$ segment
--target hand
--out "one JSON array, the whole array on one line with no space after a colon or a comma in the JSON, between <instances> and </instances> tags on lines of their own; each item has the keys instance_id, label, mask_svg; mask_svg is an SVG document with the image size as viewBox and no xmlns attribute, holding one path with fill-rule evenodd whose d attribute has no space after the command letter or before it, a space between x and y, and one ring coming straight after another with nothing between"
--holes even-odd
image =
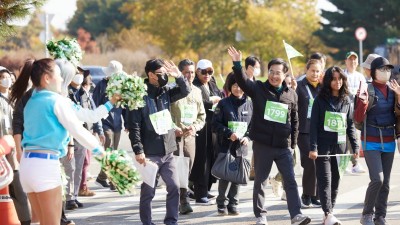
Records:
<instances>
[{"instance_id":1,"label":"hand","mask_svg":"<svg viewBox=\"0 0 400 225\"><path fill-rule=\"evenodd\" d=\"M6 142L10 148L15 148L16 146L15 141L12 135L5 135L1 138L5 141L6 141Z\"/></svg>"},{"instance_id":2,"label":"hand","mask_svg":"<svg viewBox=\"0 0 400 225\"><path fill-rule=\"evenodd\" d=\"M314 160L317 159L318 155L318 152L314 151L310 151L309 154L309 158Z\"/></svg>"},{"instance_id":3,"label":"hand","mask_svg":"<svg viewBox=\"0 0 400 225\"><path fill-rule=\"evenodd\" d=\"M68 146L68 149L67 158L70 162L74 156L74 147L72 147Z\"/></svg>"},{"instance_id":4,"label":"hand","mask_svg":"<svg viewBox=\"0 0 400 225\"><path fill-rule=\"evenodd\" d=\"M187 129L184 129L183 133L184 137L193 136L197 135L196 134L196 130L194 126L192 125L188 127L185 128Z\"/></svg>"},{"instance_id":5,"label":"hand","mask_svg":"<svg viewBox=\"0 0 400 225\"><path fill-rule=\"evenodd\" d=\"M183 136L183 132L181 128L177 127L175 129L175 133L176 137L182 137Z\"/></svg>"},{"instance_id":6,"label":"hand","mask_svg":"<svg viewBox=\"0 0 400 225\"><path fill-rule=\"evenodd\" d=\"M390 85L388 85L390 89L396 93L398 95L400 95L400 86L395 79L392 79L389 84Z\"/></svg>"},{"instance_id":7,"label":"hand","mask_svg":"<svg viewBox=\"0 0 400 225\"><path fill-rule=\"evenodd\" d=\"M247 146L250 141L248 137L244 137L242 138L240 143L245 146Z\"/></svg>"},{"instance_id":8,"label":"hand","mask_svg":"<svg viewBox=\"0 0 400 225\"><path fill-rule=\"evenodd\" d=\"M354 153L353 156L354 160L355 159L359 158L359 154L358 153Z\"/></svg>"},{"instance_id":9,"label":"hand","mask_svg":"<svg viewBox=\"0 0 400 225\"><path fill-rule=\"evenodd\" d=\"M16 151L17 162L18 160L19 164L22 156L22 149L20 145L18 147L17 145L15 149Z\"/></svg>"},{"instance_id":10,"label":"hand","mask_svg":"<svg viewBox=\"0 0 400 225\"><path fill-rule=\"evenodd\" d=\"M291 84L293 90L296 90L297 86L297 82L296 79L292 79Z\"/></svg>"},{"instance_id":11,"label":"hand","mask_svg":"<svg viewBox=\"0 0 400 225\"><path fill-rule=\"evenodd\" d=\"M236 134L237 133L232 133L231 137L230 135L230 140L233 141L239 140L238 139L238 138Z\"/></svg>"},{"instance_id":12,"label":"hand","mask_svg":"<svg viewBox=\"0 0 400 225\"><path fill-rule=\"evenodd\" d=\"M127 128L124 129L125 133L129 133L129 129L125 129Z\"/></svg>"},{"instance_id":13,"label":"hand","mask_svg":"<svg viewBox=\"0 0 400 225\"><path fill-rule=\"evenodd\" d=\"M103 134L101 135L97 135L99 136L99 140L102 146L104 146L105 142L105 135Z\"/></svg>"},{"instance_id":14,"label":"hand","mask_svg":"<svg viewBox=\"0 0 400 225\"><path fill-rule=\"evenodd\" d=\"M120 99L121 101L121 95L119 94L114 94L110 100L110 101L114 106Z\"/></svg>"},{"instance_id":15,"label":"hand","mask_svg":"<svg viewBox=\"0 0 400 225\"><path fill-rule=\"evenodd\" d=\"M209 97L210 99L213 103L213 104L217 104L221 99L221 97L217 96L211 96Z\"/></svg>"},{"instance_id":16,"label":"hand","mask_svg":"<svg viewBox=\"0 0 400 225\"><path fill-rule=\"evenodd\" d=\"M231 57L233 62L234 61L240 61L241 63L242 58L242 54L240 50L238 51L232 46L228 48L228 53Z\"/></svg>"},{"instance_id":17,"label":"hand","mask_svg":"<svg viewBox=\"0 0 400 225\"><path fill-rule=\"evenodd\" d=\"M164 64L164 66L167 71L171 76L176 78L181 76L182 74L179 70L177 66L171 61L165 61Z\"/></svg>"},{"instance_id":18,"label":"hand","mask_svg":"<svg viewBox=\"0 0 400 225\"><path fill-rule=\"evenodd\" d=\"M140 164L144 164L142 165L146 166L146 161L145 154L143 153L136 155L135 156L136 161Z\"/></svg>"}]
</instances>

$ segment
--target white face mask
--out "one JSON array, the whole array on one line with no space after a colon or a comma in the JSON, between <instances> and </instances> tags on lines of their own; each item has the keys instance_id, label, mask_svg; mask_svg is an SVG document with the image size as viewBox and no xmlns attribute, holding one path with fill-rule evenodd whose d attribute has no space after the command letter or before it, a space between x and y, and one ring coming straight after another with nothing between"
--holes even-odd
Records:
<instances>
[{"instance_id":1,"label":"white face mask","mask_svg":"<svg viewBox=\"0 0 400 225\"><path fill-rule=\"evenodd\" d=\"M389 81L391 74L391 72L389 71L385 71L383 72L377 69L376 72L376 80L383 82L387 83L385 82Z\"/></svg>"},{"instance_id":2,"label":"white face mask","mask_svg":"<svg viewBox=\"0 0 400 225\"><path fill-rule=\"evenodd\" d=\"M73 82L78 85L82 84L82 83L84 79L83 75L81 74L76 74L73 79L72 82Z\"/></svg>"},{"instance_id":3,"label":"white face mask","mask_svg":"<svg viewBox=\"0 0 400 225\"><path fill-rule=\"evenodd\" d=\"M3 80L2 78L0 85L5 88L10 88L12 84L12 82L11 78L4 78Z\"/></svg>"},{"instance_id":4,"label":"white face mask","mask_svg":"<svg viewBox=\"0 0 400 225\"><path fill-rule=\"evenodd\" d=\"M253 73L254 76L259 76L261 73L261 69L259 68L254 68Z\"/></svg>"}]
</instances>

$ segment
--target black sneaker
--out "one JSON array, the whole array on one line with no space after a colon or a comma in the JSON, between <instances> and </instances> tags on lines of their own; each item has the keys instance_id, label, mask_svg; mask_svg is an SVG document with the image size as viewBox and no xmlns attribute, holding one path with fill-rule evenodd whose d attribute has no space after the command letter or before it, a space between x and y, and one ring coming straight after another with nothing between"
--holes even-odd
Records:
<instances>
[{"instance_id":1,"label":"black sneaker","mask_svg":"<svg viewBox=\"0 0 400 225\"><path fill-rule=\"evenodd\" d=\"M319 200L315 197L311 197L311 202L314 208L315 207L316 208L321 207L321 204Z\"/></svg>"},{"instance_id":2,"label":"black sneaker","mask_svg":"<svg viewBox=\"0 0 400 225\"><path fill-rule=\"evenodd\" d=\"M230 207L226 208L228 209L228 215L239 215L239 212L236 207Z\"/></svg>"},{"instance_id":3,"label":"black sneaker","mask_svg":"<svg viewBox=\"0 0 400 225\"><path fill-rule=\"evenodd\" d=\"M78 207L78 208L82 208L83 206L83 204L76 199L75 202Z\"/></svg>"},{"instance_id":4,"label":"black sneaker","mask_svg":"<svg viewBox=\"0 0 400 225\"><path fill-rule=\"evenodd\" d=\"M60 225L75 225L75 223L71 220L67 220L69 219L62 218L60 222Z\"/></svg>"},{"instance_id":5,"label":"black sneaker","mask_svg":"<svg viewBox=\"0 0 400 225\"><path fill-rule=\"evenodd\" d=\"M68 200L70 201L66 201L66 204L65 209L68 210L73 210L77 208L78 208L78 206L75 202L75 200Z\"/></svg>"},{"instance_id":6,"label":"black sneaker","mask_svg":"<svg viewBox=\"0 0 400 225\"><path fill-rule=\"evenodd\" d=\"M311 197L307 195L305 195L303 194L301 198L302 201L301 208L304 209L312 208L313 206L311 201Z\"/></svg>"},{"instance_id":7,"label":"black sneaker","mask_svg":"<svg viewBox=\"0 0 400 225\"><path fill-rule=\"evenodd\" d=\"M225 206L219 205L217 207L218 214L219 216L223 216L228 215L227 208Z\"/></svg>"},{"instance_id":8,"label":"black sneaker","mask_svg":"<svg viewBox=\"0 0 400 225\"><path fill-rule=\"evenodd\" d=\"M208 192L207 196L208 199L212 199L217 197L216 196L209 193Z\"/></svg>"},{"instance_id":9,"label":"black sneaker","mask_svg":"<svg viewBox=\"0 0 400 225\"><path fill-rule=\"evenodd\" d=\"M194 211L193 210L189 203L184 203L186 204L182 204L179 206L179 210L180 214L185 215L190 213Z\"/></svg>"},{"instance_id":10,"label":"black sneaker","mask_svg":"<svg viewBox=\"0 0 400 225\"><path fill-rule=\"evenodd\" d=\"M111 191L116 191L116 188L110 181L109 186Z\"/></svg>"},{"instance_id":11,"label":"black sneaker","mask_svg":"<svg viewBox=\"0 0 400 225\"><path fill-rule=\"evenodd\" d=\"M95 182L98 186L105 188L109 188L111 186L106 182L108 181L102 180L101 181L98 177Z\"/></svg>"}]
</instances>

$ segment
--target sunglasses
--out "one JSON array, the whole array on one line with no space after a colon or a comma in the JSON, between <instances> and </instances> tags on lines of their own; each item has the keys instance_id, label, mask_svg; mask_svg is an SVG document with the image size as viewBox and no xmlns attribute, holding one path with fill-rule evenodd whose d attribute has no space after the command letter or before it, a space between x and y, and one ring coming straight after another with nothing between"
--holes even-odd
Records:
<instances>
[{"instance_id":1,"label":"sunglasses","mask_svg":"<svg viewBox=\"0 0 400 225\"><path fill-rule=\"evenodd\" d=\"M210 75L214 75L213 74L214 71L212 70L202 69L201 72L202 75L208 75L206 74Z\"/></svg>"}]
</instances>

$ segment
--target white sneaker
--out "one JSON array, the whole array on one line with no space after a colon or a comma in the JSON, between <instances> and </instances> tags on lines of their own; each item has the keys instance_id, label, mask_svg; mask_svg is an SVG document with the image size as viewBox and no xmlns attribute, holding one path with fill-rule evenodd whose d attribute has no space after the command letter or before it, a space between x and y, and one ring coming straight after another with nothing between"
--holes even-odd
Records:
<instances>
[{"instance_id":1,"label":"white sneaker","mask_svg":"<svg viewBox=\"0 0 400 225\"><path fill-rule=\"evenodd\" d=\"M267 216L259 216L261 217L257 217L256 224L260 224L261 225L261 224L265 225L269 225L268 224L266 217Z\"/></svg>"},{"instance_id":2,"label":"white sneaker","mask_svg":"<svg viewBox=\"0 0 400 225\"><path fill-rule=\"evenodd\" d=\"M286 192L284 190L282 191L281 200L286 201L287 199Z\"/></svg>"},{"instance_id":3,"label":"white sneaker","mask_svg":"<svg viewBox=\"0 0 400 225\"><path fill-rule=\"evenodd\" d=\"M330 213L330 215L329 213L326 217L324 214L323 220L323 224L326 225L341 225L341 221L337 219L334 215Z\"/></svg>"},{"instance_id":4,"label":"white sneaker","mask_svg":"<svg viewBox=\"0 0 400 225\"><path fill-rule=\"evenodd\" d=\"M269 180L270 186L271 184L272 190L273 192L276 197L281 197L283 193L283 191L282 182L276 181L277 180L273 177L270 177Z\"/></svg>"},{"instance_id":5,"label":"white sneaker","mask_svg":"<svg viewBox=\"0 0 400 225\"><path fill-rule=\"evenodd\" d=\"M364 168L358 163L356 165L352 167L352 173L364 173L366 172Z\"/></svg>"}]
</instances>

